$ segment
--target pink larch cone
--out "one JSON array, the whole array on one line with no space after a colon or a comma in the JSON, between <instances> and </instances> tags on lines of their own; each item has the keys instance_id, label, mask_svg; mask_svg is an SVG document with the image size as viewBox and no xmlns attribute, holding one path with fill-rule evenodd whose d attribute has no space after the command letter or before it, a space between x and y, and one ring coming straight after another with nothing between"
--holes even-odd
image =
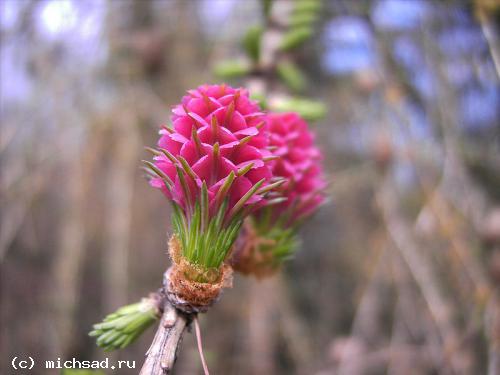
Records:
<instances>
[{"instance_id":1,"label":"pink larch cone","mask_svg":"<svg viewBox=\"0 0 500 375\"><path fill-rule=\"evenodd\" d=\"M235 215L237 210L248 212L252 208L264 203L263 189L269 184L272 174L269 162L273 155L267 148L269 139L260 130L264 124L264 116L257 104L249 99L247 91L243 89L237 89L223 85L205 85L190 91L182 98L182 103L174 107L172 119L173 127L160 130L161 137L158 143L159 148L168 151L169 155L161 154L156 156L154 164L173 182L172 189L167 188L165 181L158 177L151 179L152 186L160 188L187 213L192 209L193 203L200 200L203 181L208 189L208 197L211 216L215 215L225 197L229 198L227 207L228 213ZM240 201L258 183L260 188L244 202ZM183 168L183 174L188 189L184 187L178 172L179 167ZM221 187L229 180L233 180L227 191L221 191ZM242 207L237 206L239 201Z\"/></svg>"},{"instance_id":2,"label":"pink larch cone","mask_svg":"<svg viewBox=\"0 0 500 375\"><path fill-rule=\"evenodd\" d=\"M266 129L269 134L271 147L278 157L273 164L272 172L274 176L283 178L285 182L280 186L279 191L282 196L274 205L260 208L246 222L242 232L236 243L232 264L234 268L241 273L264 277L274 274L279 268L281 264L293 254L298 242L296 230L300 223L317 210L318 206L324 202L325 198L323 191L326 185L321 164L322 156L320 151L314 144L314 136L309 130L306 122L296 113L273 114L266 115Z\"/></svg>"}]
</instances>

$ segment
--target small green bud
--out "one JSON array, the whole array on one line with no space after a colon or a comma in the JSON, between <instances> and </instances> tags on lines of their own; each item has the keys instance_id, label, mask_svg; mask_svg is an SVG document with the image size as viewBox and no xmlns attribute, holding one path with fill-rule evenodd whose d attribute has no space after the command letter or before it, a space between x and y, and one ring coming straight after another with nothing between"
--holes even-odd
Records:
<instances>
[{"instance_id":1,"label":"small green bud","mask_svg":"<svg viewBox=\"0 0 500 375\"><path fill-rule=\"evenodd\" d=\"M281 43L280 48L283 51L288 51L293 49L299 46L312 36L313 32L311 27L304 26L302 27L294 28L289 31L285 34Z\"/></svg>"},{"instance_id":2,"label":"small green bud","mask_svg":"<svg viewBox=\"0 0 500 375\"><path fill-rule=\"evenodd\" d=\"M318 15L316 13L308 12L303 12L299 13L296 13L291 15L289 22L290 27L295 28L306 26L310 26L318 19Z\"/></svg>"},{"instance_id":3,"label":"small green bud","mask_svg":"<svg viewBox=\"0 0 500 375\"><path fill-rule=\"evenodd\" d=\"M227 60L229 61L224 61L217 64L214 69L214 74L218 77L224 79L232 79L241 77L246 75L250 72L250 68L249 64L244 61L232 60Z\"/></svg>"},{"instance_id":4,"label":"small green bud","mask_svg":"<svg viewBox=\"0 0 500 375\"><path fill-rule=\"evenodd\" d=\"M94 330L89 333L89 336L96 337L96 343L106 351L116 350L125 347L131 343L159 318L158 301L154 297L144 298L141 302L126 306L119 309L115 312L107 316L102 323L93 325Z\"/></svg>"},{"instance_id":5,"label":"small green bud","mask_svg":"<svg viewBox=\"0 0 500 375\"><path fill-rule=\"evenodd\" d=\"M306 84L306 79L304 75L294 63L290 61L280 62L277 66L277 71L278 75L283 82L292 90L296 92L300 92L305 88Z\"/></svg>"},{"instance_id":6,"label":"small green bud","mask_svg":"<svg viewBox=\"0 0 500 375\"><path fill-rule=\"evenodd\" d=\"M263 93L253 92L250 94L250 98L253 100L257 101L261 108L265 110L266 109L268 108L267 101L265 96Z\"/></svg>"},{"instance_id":7,"label":"small green bud","mask_svg":"<svg viewBox=\"0 0 500 375\"><path fill-rule=\"evenodd\" d=\"M263 31L262 26L256 25L251 27L250 27L244 37L243 42L243 46L246 52L250 59L256 63L260 60L261 39Z\"/></svg>"},{"instance_id":8,"label":"small green bud","mask_svg":"<svg viewBox=\"0 0 500 375\"><path fill-rule=\"evenodd\" d=\"M308 99L300 98L296 97L292 98L288 97L280 97L273 100L269 102L269 106L271 110L279 112L284 112L293 111L299 113L303 118L307 120L312 121L318 120L324 118L326 114L326 109L325 105L321 102Z\"/></svg>"},{"instance_id":9,"label":"small green bud","mask_svg":"<svg viewBox=\"0 0 500 375\"><path fill-rule=\"evenodd\" d=\"M320 1L318 0L296 0L294 4L294 13L296 14L300 13L311 12L318 13L320 10L322 6Z\"/></svg>"},{"instance_id":10,"label":"small green bud","mask_svg":"<svg viewBox=\"0 0 500 375\"><path fill-rule=\"evenodd\" d=\"M261 0L262 3L263 13L266 18L269 17L271 11L272 5L273 0Z\"/></svg>"}]
</instances>

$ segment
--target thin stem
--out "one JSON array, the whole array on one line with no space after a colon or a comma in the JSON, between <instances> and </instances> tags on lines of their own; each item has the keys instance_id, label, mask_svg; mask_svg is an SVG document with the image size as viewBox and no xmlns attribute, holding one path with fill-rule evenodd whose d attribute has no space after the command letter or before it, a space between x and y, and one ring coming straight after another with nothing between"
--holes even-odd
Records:
<instances>
[{"instance_id":1,"label":"thin stem","mask_svg":"<svg viewBox=\"0 0 500 375\"><path fill-rule=\"evenodd\" d=\"M199 321L197 315L195 315L193 321L194 319L195 330L197 342L198 349L204 372L205 375L209 375L209 372L203 352L202 342L200 326L199 325Z\"/></svg>"},{"instance_id":2,"label":"thin stem","mask_svg":"<svg viewBox=\"0 0 500 375\"><path fill-rule=\"evenodd\" d=\"M189 316L181 312L171 305L171 304L165 297L163 308L163 315L155 336L151 345L146 355L146 358L139 375L163 375L170 374L174 365L177 356L177 352L181 342L184 332L188 325L190 320Z\"/></svg>"}]
</instances>

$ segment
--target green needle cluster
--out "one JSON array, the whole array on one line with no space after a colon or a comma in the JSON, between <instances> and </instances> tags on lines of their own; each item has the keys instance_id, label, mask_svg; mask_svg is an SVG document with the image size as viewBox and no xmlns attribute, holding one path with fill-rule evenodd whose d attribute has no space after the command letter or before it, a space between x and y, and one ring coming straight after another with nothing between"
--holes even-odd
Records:
<instances>
[{"instance_id":1,"label":"green needle cluster","mask_svg":"<svg viewBox=\"0 0 500 375\"><path fill-rule=\"evenodd\" d=\"M296 227L286 227L283 222L284 220L278 220L275 224L270 224L270 219L272 212L272 207L268 207L263 210L264 214L257 219L253 218L250 219L254 228L256 229L258 234L264 238L272 240L273 244L269 245L262 244L259 248L261 252L271 252L273 256L273 261L279 264L293 257L295 250L298 248L299 242L297 234ZM285 215L280 219L286 219L286 215Z\"/></svg>"},{"instance_id":2,"label":"green needle cluster","mask_svg":"<svg viewBox=\"0 0 500 375\"><path fill-rule=\"evenodd\" d=\"M238 234L242 224L242 219L237 216L225 223L225 217L227 210L227 200L225 200L214 218L209 218L208 211L208 198L205 188L202 195L202 204L196 203L192 216L188 220L177 205L173 204L174 211L172 217L173 227L181 242L183 255L190 263L195 264L205 269L217 269L221 266ZM206 280L196 280L202 282L206 282Z\"/></svg>"},{"instance_id":3,"label":"green needle cluster","mask_svg":"<svg viewBox=\"0 0 500 375\"><path fill-rule=\"evenodd\" d=\"M150 298L145 298L140 302L122 307L115 312L106 316L102 323L93 325L94 330L89 333L90 336L97 338L97 345L101 347L106 351L110 351L125 348L134 341L149 327L159 318L159 312L154 300Z\"/></svg>"},{"instance_id":4,"label":"green needle cluster","mask_svg":"<svg viewBox=\"0 0 500 375\"><path fill-rule=\"evenodd\" d=\"M292 257L294 253L298 246L298 239L296 234L294 230L290 228L284 229L279 227L275 227L266 233L265 237L276 242L271 248L273 254L273 258L276 263L280 264Z\"/></svg>"}]
</instances>

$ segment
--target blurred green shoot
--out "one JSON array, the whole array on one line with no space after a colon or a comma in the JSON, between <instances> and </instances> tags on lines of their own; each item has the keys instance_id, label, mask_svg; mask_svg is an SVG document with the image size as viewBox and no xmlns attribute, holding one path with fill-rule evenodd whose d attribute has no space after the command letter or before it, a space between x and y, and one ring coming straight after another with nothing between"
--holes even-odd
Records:
<instances>
[{"instance_id":1,"label":"blurred green shoot","mask_svg":"<svg viewBox=\"0 0 500 375\"><path fill-rule=\"evenodd\" d=\"M264 17L267 18L269 17L272 6L272 4L273 0L261 0L262 2L262 6Z\"/></svg>"},{"instance_id":2,"label":"blurred green shoot","mask_svg":"<svg viewBox=\"0 0 500 375\"><path fill-rule=\"evenodd\" d=\"M251 99L257 101L261 108L265 110L269 108L268 107L267 101L265 95L259 92L253 91L255 92L250 93L250 95Z\"/></svg>"},{"instance_id":3,"label":"blurred green shoot","mask_svg":"<svg viewBox=\"0 0 500 375\"><path fill-rule=\"evenodd\" d=\"M313 35L313 29L309 26L301 26L303 27L294 28L287 32L286 32L280 45L280 49L283 51L289 51L298 47L301 45Z\"/></svg>"},{"instance_id":4,"label":"blurred green shoot","mask_svg":"<svg viewBox=\"0 0 500 375\"><path fill-rule=\"evenodd\" d=\"M299 113L303 118L309 121L314 121L319 120L325 117L327 112L326 107L322 102L317 101L305 98L297 97L278 97L268 102L270 110L278 112L288 112L290 111Z\"/></svg>"},{"instance_id":5,"label":"blurred green shoot","mask_svg":"<svg viewBox=\"0 0 500 375\"><path fill-rule=\"evenodd\" d=\"M318 13L321 9L322 5L320 0L295 0L294 5L294 14L314 13Z\"/></svg>"},{"instance_id":6,"label":"blurred green shoot","mask_svg":"<svg viewBox=\"0 0 500 375\"><path fill-rule=\"evenodd\" d=\"M291 90L295 92L299 92L305 89L306 83L306 78L297 66L293 62L289 61L282 61L277 66L277 71L278 75L285 85Z\"/></svg>"},{"instance_id":7,"label":"blurred green shoot","mask_svg":"<svg viewBox=\"0 0 500 375\"><path fill-rule=\"evenodd\" d=\"M258 63L260 58L261 42L261 37L263 33L263 30L262 26L257 25L250 27L245 35L242 43L247 55L251 58L253 62Z\"/></svg>"},{"instance_id":8,"label":"blurred green shoot","mask_svg":"<svg viewBox=\"0 0 500 375\"><path fill-rule=\"evenodd\" d=\"M235 60L226 60L216 64L214 68L214 74L218 77L224 79L233 79L241 77L246 75L250 73L251 68L249 64L245 61Z\"/></svg>"}]
</instances>

